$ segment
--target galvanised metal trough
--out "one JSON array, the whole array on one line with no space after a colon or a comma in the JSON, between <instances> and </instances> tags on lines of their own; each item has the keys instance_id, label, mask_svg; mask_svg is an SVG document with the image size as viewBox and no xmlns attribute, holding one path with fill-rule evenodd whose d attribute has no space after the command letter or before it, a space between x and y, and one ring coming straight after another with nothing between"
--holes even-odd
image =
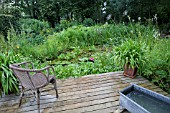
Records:
<instances>
[{"instance_id":1,"label":"galvanised metal trough","mask_svg":"<svg viewBox=\"0 0 170 113\"><path fill-rule=\"evenodd\" d=\"M170 113L170 98L162 95L160 94L147 89L134 84L131 85L125 88L121 91L119 92L120 94L120 98L119 102L120 106L120 109L127 109L129 112L134 113Z\"/></svg>"}]
</instances>

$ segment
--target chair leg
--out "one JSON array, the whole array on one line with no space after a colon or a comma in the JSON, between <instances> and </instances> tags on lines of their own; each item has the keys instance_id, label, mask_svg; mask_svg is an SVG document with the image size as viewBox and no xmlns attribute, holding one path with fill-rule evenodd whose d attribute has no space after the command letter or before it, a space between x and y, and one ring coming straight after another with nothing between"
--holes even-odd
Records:
<instances>
[{"instance_id":1,"label":"chair leg","mask_svg":"<svg viewBox=\"0 0 170 113\"><path fill-rule=\"evenodd\" d=\"M40 92L38 88L37 91L37 103L38 109L38 113L40 113Z\"/></svg>"},{"instance_id":2,"label":"chair leg","mask_svg":"<svg viewBox=\"0 0 170 113\"><path fill-rule=\"evenodd\" d=\"M22 101L22 97L24 96L24 92L22 91L20 95L19 106L20 108Z\"/></svg>"},{"instance_id":3,"label":"chair leg","mask_svg":"<svg viewBox=\"0 0 170 113\"><path fill-rule=\"evenodd\" d=\"M56 92L56 98L60 97L58 95L57 85L55 80L54 84L54 88Z\"/></svg>"},{"instance_id":4,"label":"chair leg","mask_svg":"<svg viewBox=\"0 0 170 113\"><path fill-rule=\"evenodd\" d=\"M22 102L22 98L24 95L24 89L21 85L21 90L19 91L21 91L20 95L19 106L20 107Z\"/></svg>"}]
</instances>

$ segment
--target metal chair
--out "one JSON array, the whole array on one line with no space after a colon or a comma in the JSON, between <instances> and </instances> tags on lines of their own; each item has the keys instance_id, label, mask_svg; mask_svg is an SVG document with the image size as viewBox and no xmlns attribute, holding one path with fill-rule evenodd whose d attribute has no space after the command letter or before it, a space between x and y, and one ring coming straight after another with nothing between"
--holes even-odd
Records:
<instances>
[{"instance_id":1,"label":"metal chair","mask_svg":"<svg viewBox=\"0 0 170 113\"><path fill-rule=\"evenodd\" d=\"M29 62L23 62L21 63L15 64L11 64L10 67L12 70L14 74L18 79L21 85L21 91L19 103L19 107L20 107L22 100L23 95L24 97L24 92L30 90L34 95L37 99L38 113L40 113L40 88L42 88L46 86L50 83L54 85L54 88L51 88L56 90L56 98L58 98L58 94L56 82L56 78L54 72L54 68L50 66L44 67L46 68L38 69L34 69L34 67L33 63ZM52 70L54 76L50 75L50 69ZM48 90L43 90L46 91L52 90L50 89ZM31 66L31 68L28 67Z\"/></svg>"}]
</instances>

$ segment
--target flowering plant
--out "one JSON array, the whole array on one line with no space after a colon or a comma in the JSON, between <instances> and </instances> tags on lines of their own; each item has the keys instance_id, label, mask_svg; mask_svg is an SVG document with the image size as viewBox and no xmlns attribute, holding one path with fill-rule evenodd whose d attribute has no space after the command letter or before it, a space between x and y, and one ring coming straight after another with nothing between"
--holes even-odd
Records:
<instances>
[{"instance_id":1,"label":"flowering plant","mask_svg":"<svg viewBox=\"0 0 170 113\"><path fill-rule=\"evenodd\" d=\"M89 58L90 63L91 62L94 62L94 58Z\"/></svg>"}]
</instances>

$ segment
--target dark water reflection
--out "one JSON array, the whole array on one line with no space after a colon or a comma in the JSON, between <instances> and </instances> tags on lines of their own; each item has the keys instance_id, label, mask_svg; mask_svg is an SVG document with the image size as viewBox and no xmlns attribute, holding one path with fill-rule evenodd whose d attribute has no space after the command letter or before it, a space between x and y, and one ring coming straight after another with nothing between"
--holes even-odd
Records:
<instances>
[{"instance_id":1,"label":"dark water reflection","mask_svg":"<svg viewBox=\"0 0 170 113\"><path fill-rule=\"evenodd\" d=\"M127 94L127 96L137 103L141 106L147 110L152 113L170 113L170 104L167 103L157 99L151 96L145 94L141 92L137 91L134 90Z\"/></svg>"}]
</instances>

